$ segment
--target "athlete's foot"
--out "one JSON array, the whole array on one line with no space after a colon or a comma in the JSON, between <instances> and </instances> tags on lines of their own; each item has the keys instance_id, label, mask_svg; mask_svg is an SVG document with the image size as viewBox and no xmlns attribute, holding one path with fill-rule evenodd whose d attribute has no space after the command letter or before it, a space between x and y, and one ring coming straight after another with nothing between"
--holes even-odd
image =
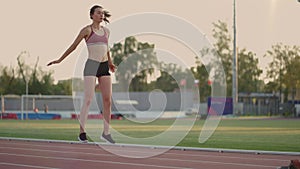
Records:
<instances>
[{"instance_id":1,"label":"athlete's foot","mask_svg":"<svg viewBox=\"0 0 300 169\"><path fill-rule=\"evenodd\" d=\"M102 138L100 139L106 142L111 144L115 144L115 141L112 139L111 134L109 134L105 135L103 132L100 138Z\"/></svg>"},{"instance_id":2,"label":"athlete's foot","mask_svg":"<svg viewBox=\"0 0 300 169\"><path fill-rule=\"evenodd\" d=\"M88 140L86 136L86 133L80 133L79 137L78 135L78 140L82 143L88 143Z\"/></svg>"}]
</instances>

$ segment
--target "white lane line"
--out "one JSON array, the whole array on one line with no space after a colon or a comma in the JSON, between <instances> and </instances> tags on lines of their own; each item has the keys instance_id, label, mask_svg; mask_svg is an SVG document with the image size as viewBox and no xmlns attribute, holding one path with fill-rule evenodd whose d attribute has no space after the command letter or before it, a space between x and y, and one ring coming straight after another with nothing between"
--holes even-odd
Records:
<instances>
[{"instance_id":1,"label":"white lane line","mask_svg":"<svg viewBox=\"0 0 300 169\"><path fill-rule=\"evenodd\" d=\"M234 159L247 160L252 159L250 160L267 161L274 161L289 162L289 160L286 160L278 158L261 158L261 156L257 158L255 157L245 157L229 156L217 155L219 156L213 155L194 154L182 153L175 153L165 152L164 155L174 155L179 156L202 157L206 157L221 158ZM49 148L50 147L59 149L64 148L62 149L66 149L89 150L95 150L95 146L94 148L90 148L84 147L86 148L81 147L77 147L73 146L73 147L60 146L50 145L53 143L50 143L47 145L26 144L24 144L26 143L8 143L6 144L23 145L27 145L37 147ZM137 153L141 153L141 151L135 150L130 150L126 149L127 152ZM125 151L120 148L116 149L118 150L113 150L116 151ZM216 151L215 153L217 153Z\"/></svg>"},{"instance_id":2,"label":"white lane line","mask_svg":"<svg viewBox=\"0 0 300 169\"><path fill-rule=\"evenodd\" d=\"M0 162L0 165L9 166L24 167L34 168L43 169L60 169L58 168L46 167L42 166L38 166L34 165L36 166L30 165L20 164L12 163Z\"/></svg>"},{"instance_id":3,"label":"white lane line","mask_svg":"<svg viewBox=\"0 0 300 169\"><path fill-rule=\"evenodd\" d=\"M275 168L279 166L275 166L263 165L255 164L239 163L223 162L212 161L202 160L196 160L198 161L190 160L184 160L172 159L175 161L193 162L203 163L216 164L221 164L222 166L225 165L236 166L251 167L255 167L270 168L274 169ZM157 160L160 160L158 157Z\"/></svg>"},{"instance_id":4,"label":"white lane line","mask_svg":"<svg viewBox=\"0 0 300 169\"><path fill-rule=\"evenodd\" d=\"M246 163L242 163L224 162L213 161L203 160L198 160L180 159L173 158L157 157L152 157L151 159L155 160L166 161L178 161L185 162L202 163L206 163L217 164L228 165L243 166L254 167L258 167L275 168L279 166L271 166L254 164ZM1 149L5 149L22 150L32 151L43 152L48 152L64 154L78 154L96 156L113 156L115 155L107 154L96 154L92 153L76 152L69 152L50 150L32 149L27 148L23 148L5 147L0 147Z\"/></svg>"},{"instance_id":5,"label":"white lane line","mask_svg":"<svg viewBox=\"0 0 300 169\"><path fill-rule=\"evenodd\" d=\"M121 147L138 148L143 147L141 148L160 149L176 150L195 151L218 152L231 153L239 153L254 154L275 155L283 155L296 156L300 156L300 152L294 152L274 151L254 150L233 149L217 148L206 148L192 147L172 146L149 145L148 145L118 143L111 146L117 147ZM25 138L5 137L0 137L0 140L15 141L25 141L29 142L46 143L55 143L74 144L83 144L78 141L62 140L57 140L41 139ZM90 142L85 144L92 145L105 146L111 144L100 142Z\"/></svg>"},{"instance_id":6,"label":"white lane line","mask_svg":"<svg viewBox=\"0 0 300 169\"><path fill-rule=\"evenodd\" d=\"M105 163L121 165L130 165L134 166L151 167L161 168L178 169L193 169L191 168L186 168L171 166L154 165L148 164L140 164L136 163L122 162L110 161L104 160L106 161L100 160L91 160L78 158L74 158L56 157L44 156L32 155L22 154L4 153L0 153L0 155L11 156L23 157L38 158L50 159L59 160L79 161L88 162L101 163Z\"/></svg>"},{"instance_id":7,"label":"white lane line","mask_svg":"<svg viewBox=\"0 0 300 169\"><path fill-rule=\"evenodd\" d=\"M289 162L290 160L279 159L273 158L264 158L248 157L242 157L230 156L226 155L228 156L220 155L209 155L193 154L188 155L191 157L207 157L218 158L231 159L244 160L248 160L265 161L274 161ZM173 153L167 153L169 154L181 156L186 156L185 154Z\"/></svg>"},{"instance_id":8,"label":"white lane line","mask_svg":"<svg viewBox=\"0 0 300 169\"><path fill-rule=\"evenodd\" d=\"M109 156L111 157L115 155L110 154L103 154L99 153L95 154L96 153L90 153L75 151L70 152L54 150L37 149L29 148L24 148L8 147L0 147L1 150L0 151L5 149L16 150L24 150L36 152L48 152L53 153L68 154L77 154L75 155L80 154L86 155L101 156Z\"/></svg>"}]
</instances>

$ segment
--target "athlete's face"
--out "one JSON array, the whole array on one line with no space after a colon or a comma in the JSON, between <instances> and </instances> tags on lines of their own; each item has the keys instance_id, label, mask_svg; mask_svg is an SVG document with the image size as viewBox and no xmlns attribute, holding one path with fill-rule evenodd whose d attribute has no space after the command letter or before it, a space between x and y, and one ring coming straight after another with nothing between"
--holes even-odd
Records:
<instances>
[{"instance_id":1,"label":"athlete's face","mask_svg":"<svg viewBox=\"0 0 300 169\"><path fill-rule=\"evenodd\" d=\"M104 18L104 12L102 8L96 8L94 14L92 16L93 20L98 22L102 22Z\"/></svg>"}]
</instances>

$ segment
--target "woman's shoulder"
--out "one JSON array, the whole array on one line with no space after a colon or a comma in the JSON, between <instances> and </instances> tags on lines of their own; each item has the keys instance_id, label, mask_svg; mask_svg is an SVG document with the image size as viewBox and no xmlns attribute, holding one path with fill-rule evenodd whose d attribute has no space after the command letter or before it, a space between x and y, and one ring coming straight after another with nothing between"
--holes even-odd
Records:
<instances>
[{"instance_id":1,"label":"woman's shoulder","mask_svg":"<svg viewBox=\"0 0 300 169\"><path fill-rule=\"evenodd\" d=\"M82 28L82 30L91 31L92 31L92 29L91 25L86 25L86 26Z\"/></svg>"},{"instance_id":2,"label":"woman's shoulder","mask_svg":"<svg viewBox=\"0 0 300 169\"><path fill-rule=\"evenodd\" d=\"M105 31L110 32L109 28L108 28L104 26L102 26Z\"/></svg>"},{"instance_id":3,"label":"woman's shoulder","mask_svg":"<svg viewBox=\"0 0 300 169\"><path fill-rule=\"evenodd\" d=\"M92 29L91 31L91 26L89 25L85 25L87 26L84 26L81 30L82 33L87 34L91 33Z\"/></svg>"}]
</instances>

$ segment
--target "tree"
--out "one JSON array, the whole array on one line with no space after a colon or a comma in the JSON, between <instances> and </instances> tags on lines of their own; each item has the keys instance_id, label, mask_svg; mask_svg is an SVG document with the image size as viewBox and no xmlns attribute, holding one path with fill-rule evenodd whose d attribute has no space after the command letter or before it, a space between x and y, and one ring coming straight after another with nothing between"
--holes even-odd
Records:
<instances>
[{"instance_id":1,"label":"tree","mask_svg":"<svg viewBox=\"0 0 300 169\"><path fill-rule=\"evenodd\" d=\"M53 72L46 72L42 70L43 69L38 66L39 61L39 57L38 56L33 67L25 62L25 59L23 55L30 55L28 51L23 51L18 55L17 59L18 65L18 77L22 79L23 81L24 82L20 84L20 86L24 86L22 89L24 89L25 85L22 85L28 83L29 93L30 94L66 94L70 95L72 91L58 92L57 91L59 90L54 90L58 87L52 83L54 83L54 79L52 76ZM24 94L24 92L20 92L20 94ZM61 83L56 85L61 86Z\"/></svg>"},{"instance_id":2,"label":"tree","mask_svg":"<svg viewBox=\"0 0 300 169\"><path fill-rule=\"evenodd\" d=\"M213 23L213 36L215 39L215 44L213 45L213 49L209 48L205 48L201 49L200 53L200 57L202 60L206 56L216 56L214 57L209 57L209 59L213 59L209 64L205 65L201 64L197 56L196 61L197 67L191 67L195 77L200 80L199 87L200 95L202 101L211 94L210 91L210 86L206 84L209 80L213 84L215 89L221 88L221 86L224 86L223 82L226 82L227 87L226 92L226 96L231 96L232 92L232 49L230 49L231 39L226 23L219 21L217 23ZM262 81L259 80L259 77L262 72L262 70L258 68L258 60L253 52L249 52L245 49L238 52L238 61L237 65L238 79L239 83L238 91L245 92L253 92L258 91L261 85ZM222 66L219 64L221 59ZM218 92L222 94L222 91ZM220 60L216 59L220 58Z\"/></svg>"},{"instance_id":3,"label":"tree","mask_svg":"<svg viewBox=\"0 0 300 169\"><path fill-rule=\"evenodd\" d=\"M255 92L260 91L261 86L262 82L259 78L262 72L262 71L258 66L258 60L255 56L255 53L248 51L245 48L237 52L237 56L238 60L237 63L238 85L238 92ZM221 58L224 70L226 75L227 91L227 95L231 97L232 91L232 51L230 48L231 38L228 31L227 24L223 22L219 21L218 23L214 23L213 36L216 40L216 42L214 45L216 54Z\"/></svg>"},{"instance_id":4,"label":"tree","mask_svg":"<svg viewBox=\"0 0 300 169\"><path fill-rule=\"evenodd\" d=\"M183 70L182 67L178 66L177 64L171 63L167 63L161 62L160 65L160 75L157 79L155 83L155 88L158 89L159 89L165 92L173 92L177 90L181 87L186 87L186 89L190 89L194 82L194 79L189 69ZM180 84L183 82L184 82L184 84Z\"/></svg>"},{"instance_id":5,"label":"tree","mask_svg":"<svg viewBox=\"0 0 300 169\"><path fill-rule=\"evenodd\" d=\"M198 86L199 90L200 100L202 102L206 102L208 97L211 95L211 88L209 83L209 76L205 66L200 62L198 56L196 56L196 62L197 66L196 67L192 67L191 70L195 78L195 79L199 80Z\"/></svg>"},{"instance_id":6,"label":"tree","mask_svg":"<svg viewBox=\"0 0 300 169\"><path fill-rule=\"evenodd\" d=\"M230 48L231 41L231 37L229 33L228 28L226 23L221 21L216 22L218 23L213 23L214 28L213 29L213 37L214 37L216 41L214 45L214 49L210 52L216 56L220 56L222 64L226 77L220 77L224 75L217 70L217 73L215 78L214 81L218 80L223 82L222 78L225 78L227 88L226 92L228 96L231 96L232 92L232 51ZM212 67L215 65L211 65ZM220 83L220 82L218 84L222 85ZM215 68L218 69L218 67ZM212 69L214 68L209 68Z\"/></svg>"},{"instance_id":7,"label":"tree","mask_svg":"<svg viewBox=\"0 0 300 169\"><path fill-rule=\"evenodd\" d=\"M242 49L241 51L238 51L238 83L239 83L238 87L238 91L242 92L246 92L250 93L251 92L255 92L260 91L260 83L261 85L259 78L262 72L263 71L259 68L258 67L258 58L255 58L255 54L252 52L247 52L246 49Z\"/></svg>"},{"instance_id":8,"label":"tree","mask_svg":"<svg viewBox=\"0 0 300 169\"><path fill-rule=\"evenodd\" d=\"M279 43L280 44L273 45L271 50L268 50L264 57L268 57L272 59L267 70L267 77L270 78L273 86L273 92L275 92L279 91L280 96L283 92L284 96L284 101L288 101L288 94L290 93L294 94L294 90L298 88L300 88L300 50L299 46L290 46Z\"/></svg>"},{"instance_id":9,"label":"tree","mask_svg":"<svg viewBox=\"0 0 300 169\"><path fill-rule=\"evenodd\" d=\"M0 90L1 94L19 94L21 92L23 88L22 87L26 85L19 85L23 82L20 79L16 78L16 71L11 67L3 67L0 74Z\"/></svg>"},{"instance_id":10,"label":"tree","mask_svg":"<svg viewBox=\"0 0 300 169\"><path fill-rule=\"evenodd\" d=\"M67 79L69 80L62 80L57 83L58 84L54 86L54 90L53 88L55 94L58 95L56 94L61 95L71 95L72 93L72 79Z\"/></svg>"},{"instance_id":11,"label":"tree","mask_svg":"<svg viewBox=\"0 0 300 169\"><path fill-rule=\"evenodd\" d=\"M26 85L26 81L28 82L29 94L61 94L68 95L72 94L71 87L70 83L58 83L56 86L54 83L53 72L47 72L42 70L38 65L39 58L38 57L33 67L25 62L24 54L29 54L29 52L23 51L17 57L18 68L9 67L5 66L6 67L1 67L0 72L0 94L15 94L20 95L25 94Z\"/></svg>"},{"instance_id":12,"label":"tree","mask_svg":"<svg viewBox=\"0 0 300 169\"><path fill-rule=\"evenodd\" d=\"M154 44L138 42L135 37L127 37L125 40L124 45L121 43L114 44L113 48L111 50L112 58L114 59L114 63L118 66L118 71L114 74L116 75L116 79L119 83L119 89L117 90L126 91L129 89L129 91L145 91L149 90L147 84L148 86L149 77L154 71L154 67L158 64L155 52L154 51Z\"/></svg>"},{"instance_id":13,"label":"tree","mask_svg":"<svg viewBox=\"0 0 300 169\"><path fill-rule=\"evenodd\" d=\"M39 81L40 81L41 85L41 89L40 93L43 94L49 95L53 94L57 95L59 93L55 93L53 90L54 85L55 87L54 83L53 72L50 71L48 72L41 70L40 71L41 77ZM73 93L70 92L66 94L70 95Z\"/></svg>"}]
</instances>

